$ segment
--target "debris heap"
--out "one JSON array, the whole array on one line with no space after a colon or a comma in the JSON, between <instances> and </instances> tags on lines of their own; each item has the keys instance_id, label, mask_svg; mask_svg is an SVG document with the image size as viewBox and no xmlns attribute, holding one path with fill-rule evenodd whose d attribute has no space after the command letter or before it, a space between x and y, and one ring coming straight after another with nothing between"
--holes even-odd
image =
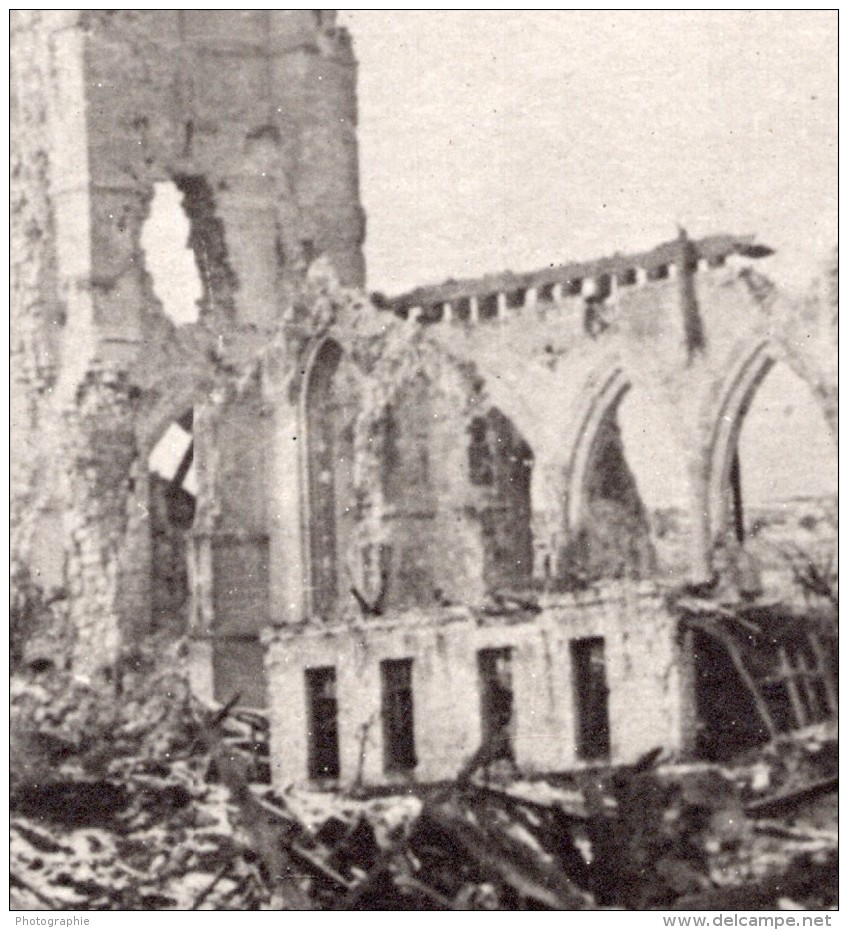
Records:
<instances>
[{"instance_id":1,"label":"debris heap","mask_svg":"<svg viewBox=\"0 0 848 930\"><path fill-rule=\"evenodd\" d=\"M46 684L32 679L13 683L13 753L17 763L12 786L11 851L12 908L21 909L447 909L716 908L833 907L836 902L835 734L829 724L811 728L740 756L733 766L664 764L658 750L628 767L603 767L547 779L522 780L489 759L483 746L454 782L393 793L277 792L257 782L266 774L261 722L230 707L210 708L196 702L178 673L156 676L142 691L104 691L58 676Z\"/></svg>"}]
</instances>

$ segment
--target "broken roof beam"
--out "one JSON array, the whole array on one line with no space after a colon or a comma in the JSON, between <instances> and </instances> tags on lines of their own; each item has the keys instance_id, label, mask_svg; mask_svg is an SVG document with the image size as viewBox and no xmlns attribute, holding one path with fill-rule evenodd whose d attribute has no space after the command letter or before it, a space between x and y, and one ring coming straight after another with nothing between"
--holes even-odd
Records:
<instances>
[{"instance_id":1,"label":"broken roof beam","mask_svg":"<svg viewBox=\"0 0 848 930\"><path fill-rule=\"evenodd\" d=\"M690 616L686 620L690 626L697 629L718 642L725 648L739 677L750 693L762 722L766 729L771 740L775 740L779 736L779 732L757 683L746 667L740 649L732 637L715 624L705 620Z\"/></svg>"},{"instance_id":2,"label":"broken roof beam","mask_svg":"<svg viewBox=\"0 0 848 930\"><path fill-rule=\"evenodd\" d=\"M675 277L681 258L679 240L675 239L660 245L649 251L627 255L615 255L587 262L572 263L521 274L510 272L464 280L450 280L439 285L421 287L387 301L386 306L398 316L412 316L410 308L425 308L424 321L428 322L426 308L463 300L476 301L481 307L487 299L494 299L497 311L490 314L480 313L479 318L499 319L508 310L546 300L556 302L567 296L605 296L618 288L640 286L647 282ZM720 267L731 254L754 259L772 255L773 249L755 242L753 236L715 235L691 242L696 258L695 271ZM514 297L523 293L523 300L519 305ZM467 319L476 323L476 318L472 312Z\"/></svg>"}]
</instances>

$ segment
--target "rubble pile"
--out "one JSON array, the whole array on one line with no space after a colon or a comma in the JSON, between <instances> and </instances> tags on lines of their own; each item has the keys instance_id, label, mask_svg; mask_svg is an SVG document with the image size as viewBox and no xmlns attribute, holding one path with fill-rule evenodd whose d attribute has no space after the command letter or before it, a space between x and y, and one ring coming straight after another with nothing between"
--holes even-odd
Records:
<instances>
[{"instance_id":1,"label":"rubble pile","mask_svg":"<svg viewBox=\"0 0 848 930\"><path fill-rule=\"evenodd\" d=\"M11 898L12 907L22 909L190 909L204 902L213 906L257 907L266 895L253 852L239 835L236 813L225 785L210 783L210 762L222 744L221 713L201 706L191 695L184 678L177 672L151 677L125 691L121 681L108 690L62 674L13 679L11 711Z\"/></svg>"},{"instance_id":2,"label":"rubble pile","mask_svg":"<svg viewBox=\"0 0 848 930\"><path fill-rule=\"evenodd\" d=\"M74 681L16 682L13 688L13 755L17 762L12 784L11 863L13 909L497 909L833 907L836 903L835 728L822 725L749 752L732 765L663 763L658 750L626 768L601 767L545 779L519 779L485 763L486 752L477 753L454 782L392 793L277 791L257 783L267 764L260 749L262 722L231 707L209 708L196 702L177 673L154 678L141 694L122 693L110 701L92 687Z\"/></svg>"}]
</instances>

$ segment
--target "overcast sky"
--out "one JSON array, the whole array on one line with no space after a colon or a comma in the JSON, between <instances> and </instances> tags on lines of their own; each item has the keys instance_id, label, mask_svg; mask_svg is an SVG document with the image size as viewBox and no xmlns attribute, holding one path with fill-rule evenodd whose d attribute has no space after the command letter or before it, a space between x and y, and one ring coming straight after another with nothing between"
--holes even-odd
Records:
<instances>
[{"instance_id":1,"label":"overcast sky","mask_svg":"<svg viewBox=\"0 0 848 930\"><path fill-rule=\"evenodd\" d=\"M359 64L360 156L363 201L368 215L367 255L369 288L394 293L424 283L503 270L528 270L551 263L647 248L674 235L679 221L695 236L719 232L754 233L780 251L771 273L787 279L807 278L811 260L836 242L837 20L835 12L381 11L346 11L340 19L351 31Z\"/></svg>"},{"instance_id":2,"label":"overcast sky","mask_svg":"<svg viewBox=\"0 0 848 930\"><path fill-rule=\"evenodd\" d=\"M648 248L675 235L678 221L695 237L722 232L753 233L779 252L757 266L786 287L805 287L822 257L836 242L837 20L834 12L615 12L347 11L339 19L351 31L358 63L361 192L368 219L365 247L369 289L393 294L421 284L506 270L530 270L550 264ZM748 415L740 442L747 500L783 497L814 488L835 490L835 453L819 410L800 381L778 368L766 379ZM192 257L185 247L188 223L179 214L177 191L162 187L162 223L150 222L146 250L162 298L176 307L176 318L193 319L199 287ZM646 502L658 506L684 494L679 480L659 469L655 449L661 426L651 420L649 406L631 397L620 413L628 456Z\"/></svg>"},{"instance_id":3,"label":"overcast sky","mask_svg":"<svg viewBox=\"0 0 848 930\"><path fill-rule=\"evenodd\" d=\"M756 235L778 252L757 266L787 288L804 288L836 239L837 115L837 15L833 12L348 11L339 20L351 30L359 68L361 194L368 217L366 252L369 289L393 294L421 284L509 269L516 271L647 248L674 236L679 222L695 237L722 232ZM749 412L740 441L746 499L752 502L836 488L835 451L818 408L798 378L778 367L765 381ZM683 496L682 482L658 468L655 452L660 427L634 396L620 414L628 456L646 502L657 506Z\"/></svg>"}]
</instances>

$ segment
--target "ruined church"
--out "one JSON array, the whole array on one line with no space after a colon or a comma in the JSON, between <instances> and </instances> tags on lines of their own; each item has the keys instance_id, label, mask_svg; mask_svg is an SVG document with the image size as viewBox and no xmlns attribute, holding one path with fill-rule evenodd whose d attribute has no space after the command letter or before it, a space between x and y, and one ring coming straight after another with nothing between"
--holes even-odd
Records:
<instances>
[{"instance_id":1,"label":"ruined church","mask_svg":"<svg viewBox=\"0 0 848 930\"><path fill-rule=\"evenodd\" d=\"M691 239L682 229L649 251L573 264L555 253L544 270L449 282L390 297L367 296L363 252L366 224L358 187L356 67L350 39L331 11L15 11L12 18L12 553L44 586L63 590L74 669L85 675L109 674L148 635L184 636L193 686L201 698L260 709L269 719L274 784L433 781L454 777L481 746L523 772L554 772L601 761L628 762L656 746L680 755L695 751L711 689L731 687L698 671L721 638L697 612L719 589L754 613L775 600L785 577L751 570L736 448L745 414L771 366L785 363L808 385L835 437L837 421L835 313L829 298L789 305L756 268L770 247L742 230ZM203 293L191 321L171 319L157 294L141 240L156 188L172 184L181 197ZM672 457L687 490L686 507L665 521L644 506L628 462L616 413L634 386L649 398L674 439L656 454ZM785 674L774 678L793 717L784 719L756 687L750 716L766 734L833 715L835 702L825 625L795 649L769 634ZM151 457L166 434L183 437L178 457L166 476L150 468ZM755 675L728 643L727 674Z\"/></svg>"}]
</instances>

